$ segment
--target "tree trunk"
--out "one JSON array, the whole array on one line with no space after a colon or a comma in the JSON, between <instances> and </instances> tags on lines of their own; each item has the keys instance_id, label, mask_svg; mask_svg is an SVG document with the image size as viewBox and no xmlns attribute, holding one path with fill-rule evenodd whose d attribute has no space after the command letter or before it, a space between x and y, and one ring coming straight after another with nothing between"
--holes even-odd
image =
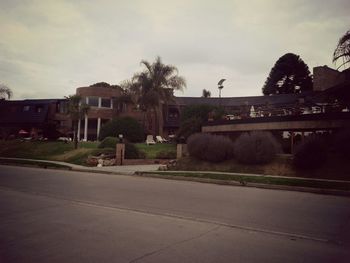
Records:
<instances>
[{"instance_id":1,"label":"tree trunk","mask_svg":"<svg viewBox=\"0 0 350 263\"><path fill-rule=\"evenodd\" d=\"M74 126L73 124L74 128L74 149L77 149L78 147L78 121L74 121Z\"/></svg>"}]
</instances>

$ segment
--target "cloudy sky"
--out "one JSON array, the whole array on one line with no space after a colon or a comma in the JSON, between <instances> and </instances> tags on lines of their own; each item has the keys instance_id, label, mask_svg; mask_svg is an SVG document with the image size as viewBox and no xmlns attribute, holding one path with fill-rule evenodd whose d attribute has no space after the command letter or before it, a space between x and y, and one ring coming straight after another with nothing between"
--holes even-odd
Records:
<instances>
[{"instance_id":1,"label":"cloudy sky","mask_svg":"<svg viewBox=\"0 0 350 263\"><path fill-rule=\"evenodd\" d=\"M77 87L103 81L113 84L118 84L142 69L139 62L143 59L152 62L159 54L165 64L175 65L187 81L187 89L182 93L175 93L180 96L200 96L203 89L211 90L213 96L218 96L217 83L221 78L227 78L222 96L241 96L260 95L262 86L271 68L279 57L288 52L298 54L309 66L310 70L316 65L328 65L332 67L331 57L338 40L350 27L350 0L294 0L290 1L272 0L242 0L217 1L193 0L159 1L147 0L143 1L67 0L0 0L0 82L8 86L13 90L15 99L30 98L59 98L74 93Z\"/></svg>"}]
</instances>

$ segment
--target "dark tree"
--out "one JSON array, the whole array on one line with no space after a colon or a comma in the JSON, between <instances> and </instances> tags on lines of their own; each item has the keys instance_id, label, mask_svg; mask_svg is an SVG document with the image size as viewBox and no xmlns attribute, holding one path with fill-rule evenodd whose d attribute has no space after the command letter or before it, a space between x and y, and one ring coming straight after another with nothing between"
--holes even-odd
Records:
<instances>
[{"instance_id":1,"label":"dark tree","mask_svg":"<svg viewBox=\"0 0 350 263\"><path fill-rule=\"evenodd\" d=\"M157 57L155 62L151 63L142 59L141 64L146 68L141 73L137 73L133 76L131 88L132 88L132 93L137 96L137 103L143 111L148 112L153 111L156 120L155 135L159 135L161 130L159 120L163 118L162 114L161 105L163 102L166 106L167 102L173 101L173 90L182 90L186 86L186 82L184 78L178 75L178 71L176 67L172 65L167 65L163 63L160 57Z\"/></svg>"},{"instance_id":2,"label":"dark tree","mask_svg":"<svg viewBox=\"0 0 350 263\"><path fill-rule=\"evenodd\" d=\"M279 94L283 94L298 93L312 89L312 78L308 66L304 62L299 56L292 53L287 53L278 59L271 71L262 89L263 95Z\"/></svg>"},{"instance_id":3,"label":"dark tree","mask_svg":"<svg viewBox=\"0 0 350 263\"><path fill-rule=\"evenodd\" d=\"M7 85L1 84L0 85L0 99L7 99L5 98L9 99L11 98L13 93L12 93L11 89L6 86Z\"/></svg>"},{"instance_id":4,"label":"dark tree","mask_svg":"<svg viewBox=\"0 0 350 263\"><path fill-rule=\"evenodd\" d=\"M202 97L208 98L211 97L211 92L209 90L203 89L202 92Z\"/></svg>"},{"instance_id":5,"label":"dark tree","mask_svg":"<svg viewBox=\"0 0 350 263\"><path fill-rule=\"evenodd\" d=\"M346 67L346 65L349 66L350 60L350 30L349 30L340 38L337 46L333 54L333 62L336 63L336 61L341 60L342 60L340 66L339 64L338 69L342 66Z\"/></svg>"},{"instance_id":6,"label":"dark tree","mask_svg":"<svg viewBox=\"0 0 350 263\"><path fill-rule=\"evenodd\" d=\"M89 110L89 105L86 104L81 102L82 98L78 95L71 95L67 97L66 97L68 104L67 114L70 115L72 122L74 138L74 149L78 149L78 126L79 120L82 120Z\"/></svg>"}]
</instances>

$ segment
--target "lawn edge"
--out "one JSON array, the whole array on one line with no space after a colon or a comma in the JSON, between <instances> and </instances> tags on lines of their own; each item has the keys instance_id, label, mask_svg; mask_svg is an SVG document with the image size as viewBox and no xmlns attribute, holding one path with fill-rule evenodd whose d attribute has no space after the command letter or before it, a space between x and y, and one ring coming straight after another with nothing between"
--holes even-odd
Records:
<instances>
[{"instance_id":1,"label":"lawn edge","mask_svg":"<svg viewBox=\"0 0 350 263\"><path fill-rule=\"evenodd\" d=\"M186 181L224 185L243 187L250 187L266 189L294 191L312 193L318 194L333 195L343 196L350 197L350 191L346 190L335 189L329 188L323 188L295 186L279 184L256 183L250 182L244 183L234 180L226 180L207 178L201 178L193 176L182 176L180 171L177 175L172 175L167 172L162 171L146 172L139 171L134 174L142 177L148 177L173 180ZM251 175L241 174L241 176L258 176L256 175ZM195 171L189 171L189 174L195 174ZM313 178L309 181L316 181L318 180ZM265 175L261 175L261 177L270 177ZM211 171L206 174L213 174ZM301 180L305 179L299 179L295 178L295 180ZM207 173L202 171L201 171L201 173ZM214 174L220 174L219 172ZM350 181L346 183L350 183Z\"/></svg>"}]
</instances>

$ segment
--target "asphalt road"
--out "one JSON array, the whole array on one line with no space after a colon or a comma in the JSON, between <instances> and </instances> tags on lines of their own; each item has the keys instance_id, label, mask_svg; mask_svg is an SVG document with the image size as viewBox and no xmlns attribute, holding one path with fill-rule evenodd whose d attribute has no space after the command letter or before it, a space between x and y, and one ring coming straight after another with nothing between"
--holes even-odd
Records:
<instances>
[{"instance_id":1,"label":"asphalt road","mask_svg":"<svg viewBox=\"0 0 350 263\"><path fill-rule=\"evenodd\" d=\"M0 262L350 262L350 198L295 192L208 184L128 176L110 175L6 166L0 166Z\"/></svg>"}]
</instances>

